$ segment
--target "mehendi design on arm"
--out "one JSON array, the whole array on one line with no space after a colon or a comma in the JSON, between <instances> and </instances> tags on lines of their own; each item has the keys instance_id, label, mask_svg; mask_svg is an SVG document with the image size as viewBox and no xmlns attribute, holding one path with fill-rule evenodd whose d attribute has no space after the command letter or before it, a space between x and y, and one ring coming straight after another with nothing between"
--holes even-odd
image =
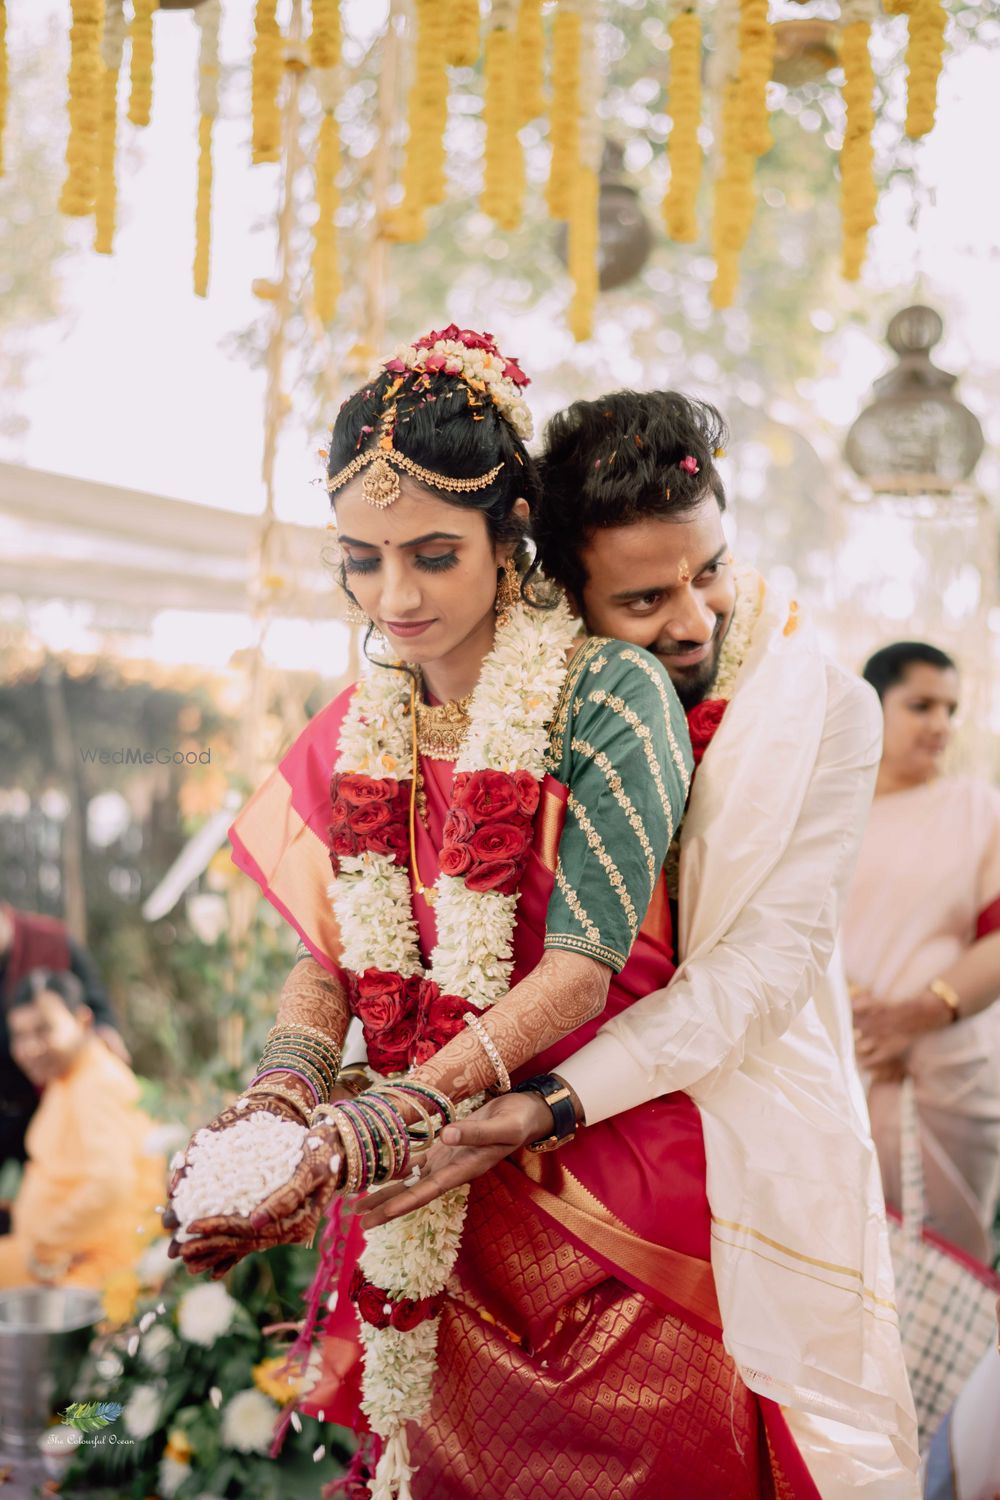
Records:
<instances>
[{"instance_id":1,"label":"mehendi design on arm","mask_svg":"<svg viewBox=\"0 0 1000 1500\"><path fill-rule=\"evenodd\" d=\"M546 952L536 968L480 1018L511 1074L581 1025L599 1015L605 1006L612 971L588 957L557 951ZM434 1057L413 1072L412 1077L439 1089L457 1102L495 1084L495 1069L472 1031L467 1029L447 1043Z\"/></svg>"}]
</instances>

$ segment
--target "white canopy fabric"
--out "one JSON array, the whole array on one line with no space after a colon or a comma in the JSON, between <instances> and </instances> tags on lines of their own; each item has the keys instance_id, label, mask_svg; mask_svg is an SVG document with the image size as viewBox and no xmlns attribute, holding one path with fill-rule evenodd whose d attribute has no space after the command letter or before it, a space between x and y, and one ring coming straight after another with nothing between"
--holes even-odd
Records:
<instances>
[{"instance_id":1,"label":"white canopy fabric","mask_svg":"<svg viewBox=\"0 0 1000 1500\"><path fill-rule=\"evenodd\" d=\"M256 575L261 518L0 461L0 591L34 603L53 600L90 602L95 608L95 623L100 625L102 613L120 627L123 611L138 630L164 609L243 612L251 609L251 587ZM321 556L328 534L322 529L275 521L269 560L269 613L306 620L330 620L336 615L334 581Z\"/></svg>"}]
</instances>

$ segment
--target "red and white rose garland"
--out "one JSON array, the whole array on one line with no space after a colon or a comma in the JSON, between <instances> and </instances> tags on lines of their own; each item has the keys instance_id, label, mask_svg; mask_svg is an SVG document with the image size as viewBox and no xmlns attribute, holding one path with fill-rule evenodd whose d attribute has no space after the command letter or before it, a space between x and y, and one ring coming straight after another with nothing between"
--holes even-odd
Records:
<instances>
[{"instance_id":1,"label":"red and white rose garland","mask_svg":"<svg viewBox=\"0 0 1000 1500\"><path fill-rule=\"evenodd\" d=\"M542 612L519 606L499 629L469 706L470 728L456 765L434 905L438 939L426 968L422 962L410 886L404 779L411 755L410 676L404 670L376 669L358 685L344 723L333 781L332 857L337 877L328 889L343 940L342 965L351 973L354 1007L366 1026L372 1067L394 1073L421 1062L461 1029L466 1012L480 1013L505 995L510 988L517 893L531 843L531 822L545 770L548 735L578 625L562 603ZM354 1291L362 1315L361 1336L365 1351L362 1409L384 1445L372 1487L373 1500L408 1500L410 1494L406 1423L426 1416L435 1366L440 1299L457 1256L469 1189L460 1187L418 1211L367 1234Z\"/></svg>"}]
</instances>

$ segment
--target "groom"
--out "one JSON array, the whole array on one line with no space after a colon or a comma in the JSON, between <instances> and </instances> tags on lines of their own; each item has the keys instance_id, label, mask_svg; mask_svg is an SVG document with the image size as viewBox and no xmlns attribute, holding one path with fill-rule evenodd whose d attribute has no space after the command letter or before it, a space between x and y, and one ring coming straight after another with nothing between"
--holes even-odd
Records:
<instances>
[{"instance_id":1,"label":"groom","mask_svg":"<svg viewBox=\"0 0 1000 1500\"><path fill-rule=\"evenodd\" d=\"M732 563L722 524L726 495L716 464L725 443L725 426L715 409L671 391L578 401L551 420L543 456L544 494L536 527L542 566L567 591L592 632L645 646L662 660L688 713L697 768L672 881L679 908L677 973L669 984L620 1013L558 1071L574 1094L579 1123L595 1123L661 1095L685 1090L699 1106L704 1131L713 1267L726 1342L748 1386L780 1401L824 1500L861 1494L879 1500L916 1496L916 1435L898 1334L878 1169L853 1061L847 1009L827 979L843 899L871 800L880 747L879 708L864 683L822 658L809 623L757 576ZM553 1132L553 1115L539 1094L517 1093L491 1101L444 1136L419 1186L388 1191L363 1218L365 1227L402 1213L489 1169L512 1150Z\"/></svg>"}]
</instances>

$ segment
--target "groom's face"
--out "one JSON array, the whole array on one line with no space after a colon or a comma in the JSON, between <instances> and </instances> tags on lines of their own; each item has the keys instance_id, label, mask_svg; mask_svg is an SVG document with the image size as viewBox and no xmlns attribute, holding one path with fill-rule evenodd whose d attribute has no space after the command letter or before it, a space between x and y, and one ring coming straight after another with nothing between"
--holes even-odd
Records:
<instances>
[{"instance_id":1,"label":"groom's face","mask_svg":"<svg viewBox=\"0 0 1000 1500\"><path fill-rule=\"evenodd\" d=\"M662 660L686 709L708 696L716 674L723 640L735 606L735 580L718 501L710 494L683 520L652 518L626 526L595 531L579 554L588 578L580 601L588 631L643 646Z\"/></svg>"}]
</instances>

